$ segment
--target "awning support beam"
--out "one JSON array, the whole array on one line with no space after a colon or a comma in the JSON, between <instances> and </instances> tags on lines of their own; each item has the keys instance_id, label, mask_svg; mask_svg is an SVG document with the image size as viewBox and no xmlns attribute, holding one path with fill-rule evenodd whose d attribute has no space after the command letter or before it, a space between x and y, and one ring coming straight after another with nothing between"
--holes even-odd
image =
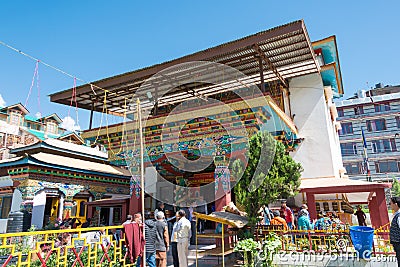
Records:
<instances>
[{"instance_id":1,"label":"awning support beam","mask_svg":"<svg viewBox=\"0 0 400 267\"><path fill-rule=\"evenodd\" d=\"M269 67L272 70L276 76L282 83L285 88L289 88L287 81L286 81L278 71L271 61L269 59L266 54L262 51L258 44L254 44L253 47L253 48L258 54L261 58Z\"/></svg>"}]
</instances>

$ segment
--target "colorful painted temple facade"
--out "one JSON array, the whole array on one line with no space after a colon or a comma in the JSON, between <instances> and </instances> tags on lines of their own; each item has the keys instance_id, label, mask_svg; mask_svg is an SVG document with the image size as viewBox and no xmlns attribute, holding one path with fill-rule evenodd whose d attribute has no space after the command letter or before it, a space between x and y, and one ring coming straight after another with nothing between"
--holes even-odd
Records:
<instances>
[{"instance_id":1,"label":"colorful painted temple facade","mask_svg":"<svg viewBox=\"0 0 400 267\"><path fill-rule=\"evenodd\" d=\"M219 210L231 200L231 187L236 179L230 175L229 160L245 159L248 138L260 130L268 131L286 146L288 152L303 168L300 192L289 205L298 206L302 203L309 204L311 217L316 218L317 206L323 211L325 202L338 201L338 211L344 213L340 203L351 203L350 196L356 192L365 192L362 202L384 207L383 191L386 185L352 184L346 175L342 164L338 133L341 124L335 120L338 116L333 99L343 95L343 89L336 38L333 36L311 43L303 20L290 23L166 62L104 79L77 87L75 93L70 89L50 95L52 102L68 105L73 96L77 107L91 111L89 130L83 131L82 136L86 141L107 147L110 161L121 166L128 166L132 174L131 185L131 205L133 212L139 208L139 196L142 191L139 184L139 164L140 154L137 107L139 103L144 113L144 161L145 191L148 196L181 206L188 206L197 199L215 200L215 209ZM126 118L126 123L92 128L94 112L116 115ZM384 225L388 219L386 214L374 220L374 225ZM153 209L155 202L146 201L145 209ZM371 194L376 196L374 200L368 199ZM206 186L215 181L210 188ZM201 170L195 166L204 166ZM191 189L185 191L186 185Z\"/></svg>"},{"instance_id":2,"label":"colorful painted temple facade","mask_svg":"<svg viewBox=\"0 0 400 267\"><path fill-rule=\"evenodd\" d=\"M107 154L97 149L53 139L47 139L35 143L9 150L14 157L0 161L0 174L3 187L10 189L6 193L10 200L9 212L20 211L28 211L32 216L31 223L40 230L50 224L54 224L57 219L77 218L83 223L89 215L86 203L105 198L120 198L129 194L129 171L123 168L113 166L107 163ZM93 218L93 224L119 224L127 215L127 206L116 206L111 210L98 210L89 216ZM2 232L6 231L7 217L2 220Z\"/></svg>"}]
</instances>

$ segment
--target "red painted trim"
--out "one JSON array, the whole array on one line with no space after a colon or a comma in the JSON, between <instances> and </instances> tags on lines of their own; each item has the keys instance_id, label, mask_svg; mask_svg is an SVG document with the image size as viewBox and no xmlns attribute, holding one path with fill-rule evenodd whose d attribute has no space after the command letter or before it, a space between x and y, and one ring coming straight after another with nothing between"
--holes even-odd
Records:
<instances>
[{"instance_id":1,"label":"red painted trim","mask_svg":"<svg viewBox=\"0 0 400 267\"><path fill-rule=\"evenodd\" d=\"M352 185L337 186L329 187L306 188L300 189L300 192L319 194L343 193L369 192L374 191L385 188L391 188L391 184L385 183L381 183L383 184Z\"/></svg>"}]
</instances>

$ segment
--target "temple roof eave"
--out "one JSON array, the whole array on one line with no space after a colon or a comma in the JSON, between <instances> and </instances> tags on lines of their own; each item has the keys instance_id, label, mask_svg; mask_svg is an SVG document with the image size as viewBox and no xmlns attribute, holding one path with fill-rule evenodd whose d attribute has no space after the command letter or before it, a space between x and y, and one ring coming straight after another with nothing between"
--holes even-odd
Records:
<instances>
[{"instance_id":1,"label":"temple roof eave","mask_svg":"<svg viewBox=\"0 0 400 267\"><path fill-rule=\"evenodd\" d=\"M130 179L130 176L126 175L120 175L103 172L98 172L98 171L82 169L65 166L43 162L29 155L24 157L13 158L10 160L0 161L0 168L2 171L0 175L5 175L4 171L6 171L11 167L15 167L17 168L23 166L36 166L72 172L77 173L107 177L123 179Z\"/></svg>"}]
</instances>

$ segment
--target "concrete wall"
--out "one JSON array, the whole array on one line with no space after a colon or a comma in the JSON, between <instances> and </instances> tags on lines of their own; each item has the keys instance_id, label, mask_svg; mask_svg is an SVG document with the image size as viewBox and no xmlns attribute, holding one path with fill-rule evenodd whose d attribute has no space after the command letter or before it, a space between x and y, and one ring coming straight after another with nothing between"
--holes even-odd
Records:
<instances>
[{"instance_id":1,"label":"concrete wall","mask_svg":"<svg viewBox=\"0 0 400 267\"><path fill-rule=\"evenodd\" d=\"M14 190L12 201L11 210L9 211L19 211L22 201L22 195L20 191L16 189L17 190Z\"/></svg>"},{"instance_id":2,"label":"concrete wall","mask_svg":"<svg viewBox=\"0 0 400 267\"><path fill-rule=\"evenodd\" d=\"M338 140L337 134L334 128L329 109L324 96L324 89L321 78L319 74L313 74L292 79L289 84L290 88L290 98L292 114L295 114L294 122L297 127L299 132L298 137L305 139L291 155L296 161L301 163L304 169L301 178L339 177L339 169L343 167L340 152L340 146Z\"/></svg>"},{"instance_id":3,"label":"concrete wall","mask_svg":"<svg viewBox=\"0 0 400 267\"><path fill-rule=\"evenodd\" d=\"M41 229L43 228L43 224L44 214L46 202L46 195L45 191L41 191L40 193L36 194L33 200L32 219L31 221L33 226L34 224L37 229Z\"/></svg>"}]
</instances>

